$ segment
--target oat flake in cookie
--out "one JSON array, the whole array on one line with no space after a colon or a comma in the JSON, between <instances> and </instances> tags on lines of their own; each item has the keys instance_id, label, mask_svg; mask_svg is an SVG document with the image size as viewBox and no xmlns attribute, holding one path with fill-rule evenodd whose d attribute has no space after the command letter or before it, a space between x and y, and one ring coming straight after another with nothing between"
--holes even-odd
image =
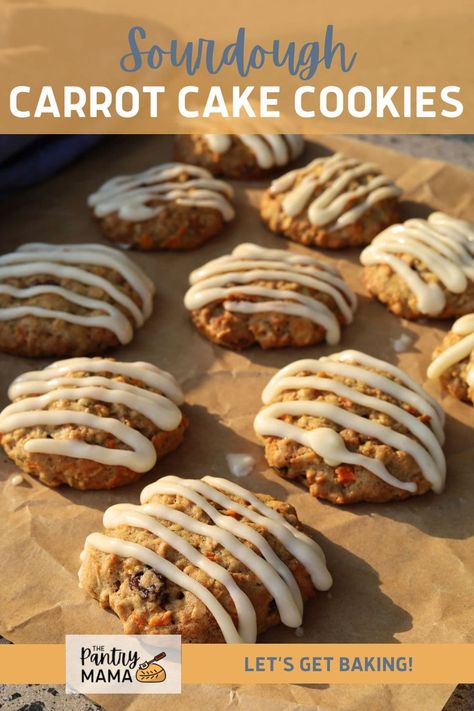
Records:
<instances>
[{"instance_id":1,"label":"oat flake in cookie","mask_svg":"<svg viewBox=\"0 0 474 711\"><path fill-rule=\"evenodd\" d=\"M427 374L430 379L440 379L443 386L452 396L474 405L474 312L465 315L457 320L434 353L432 362L428 369Z\"/></svg>"},{"instance_id":2,"label":"oat flake in cookie","mask_svg":"<svg viewBox=\"0 0 474 711\"><path fill-rule=\"evenodd\" d=\"M332 266L313 257L280 250L267 249L254 244L246 243L236 247L230 255L225 255L206 264L189 275L191 286L185 296L185 304L197 329L210 340L220 345L235 349L242 349L256 344L265 349L289 346L308 346L324 341L336 345L340 340L341 326L351 323L357 303L354 293Z\"/></svg>"},{"instance_id":3,"label":"oat flake in cookie","mask_svg":"<svg viewBox=\"0 0 474 711\"><path fill-rule=\"evenodd\" d=\"M27 357L72 356L95 354L131 341L135 330L140 327L151 314L153 305L154 285L142 270L129 258L118 250L98 244L57 245L38 243L21 245L15 252L0 256L0 350Z\"/></svg>"},{"instance_id":4,"label":"oat flake in cookie","mask_svg":"<svg viewBox=\"0 0 474 711\"><path fill-rule=\"evenodd\" d=\"M298 628L302 624L303 604L319 590L328 590L332 583L322 550L312 539L301 531L296 513L292 506L265 495L255 494L240 486L224 479L207 476L197 480L166 476L145 488L141 495L141 505L121 504L110 507L104 514L104 533L91 533L86 540L79 573L80 586L104 607L112 609L122 621L126 634L180 634L186 643L254 643L259 633L281 622L289 627Z\"/></svg>"},{"instance_id":5,"label":"oat flake in cookie","mask_svg":"<svg viewBox=\"0 0 474 711\"><path fill-rule=\"evenodd\" d=\"M457 219L440 212L433 212L427 220L411 219L402 224L393 225L376 237L372 244L361 253L361 261L365 268L365 279L368 290L398 316L410 319L425 317L436 318L452 318L474 311L474 226L462 220Z\"/></svg>"},{"instance_id":6,"label":"oat flake in cookie","mask_svg":"<svg viewBox=\"0 0 474 711\"><path fill-rule=\"evenodd\" d=\"M222 175L236 179L255 179L262 178L287 165L300 156L304 150L305 142L303 136L295 134L266 134L262 135L252 134L229 135L215 134L204 134L202 135L182 135L177 137L175 144L175 154L178 159L188 163L196 164L208 169L215 175Z\"/></svg>"},{"instance_id":7,"label":"oat flake in cookie","mask_svg":"<svg viewBox=\"0 0 474 711\"><path fill-rule=\"evenodd\" d=\"M20 469L52 487L65 483L76 489L108 489L132 482L153 468L157 460L176 448L181 441L188 422L179 407L183 399L181 391L172 375L149 363L141 362L123 362L102 358L74 358L54 363L42 370L24 373L11 383L8 394L12 403L0 413L1 443L6 453Z\"/></svg>"},{"instance_id":8,"label":"oat flake in cookie","mask_svg":"<svg viewBox=\"0 0 474 711\"><path fill-rule=\"evenodd\" d=\"M398 219L398 201L401 191L388 176L383 175L376 164L357 160L338 153L329 157L317 158L303 168L290 171L273 181L270 188L263 194L260 211L263 220L272 231L304 245L336 249L366 245L383 229Z\"/></svg>"},{"instance_id":9,"label":"oat flake in cookie","mask_svg":"<svg viewBox=\"0 0 474 711\"><path fill-rule=\"evenodd\" d=\"M181 163L168 163L153 167L141 173L116 177L103 184L100 189L89 197L88 203L102 231L107 238L122 245L142 250L169 249L189 249L197 247L221 231L226 223L235 218L232 204L233 190L227 183L216 179L205 169Z\"/></svg>"},{"instance_id":10,"label":"oat flake in cookie","mask_svg":"<svg viewBox=\"0 0 474 711\"><path fill-rule=\"evenodd\" d=\"M402 499L431 490L439 493L443 490L446 466L442 449L444 417L442 409L426 392L401 370L393 365L357 351L349 350L320 359L296 361L276 373L262 393L264 406L255 419L255 430L264 442L267 462L285 478L300 480L308 487L311 495L338 504L354 503L359 501L380 502Z\"/></svg>"}]
</instances>

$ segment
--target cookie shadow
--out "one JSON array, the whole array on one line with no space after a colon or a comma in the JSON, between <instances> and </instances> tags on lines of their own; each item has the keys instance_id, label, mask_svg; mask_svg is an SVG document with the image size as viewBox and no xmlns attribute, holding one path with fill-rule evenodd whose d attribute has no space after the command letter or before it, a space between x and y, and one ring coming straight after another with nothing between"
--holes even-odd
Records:
<instances>
[{"instance_id":1,"label":"cookie shadow","mask_svg":"<svg viewBox=\"0 0 474 711\"><path fill-rule=\"evenodd\" d=\"M282 631L281 626L270 630L259 638L262 643L391 643L398 642L395 635L412 629L412 616L381 590L381 580L376 570L363 559L306 526L305 531L320 543L326 556L328 565L334 580L333 587L327 592L318 592L315 600L306 603L303 624L304 636L297 636L293 630Z\"/></svg>"},{"instance_id":2,"label":"cookie shadow","mask_svg":"<svg viewBox=\"0 0 474 711\"><path fill-rule=\"evenodd\" d=\"M411 218L417 218L426 219L433 211L433 207L425 203L412 200L402 200L400 202L400 221L404 221Z\"/></svg>"},{"instance_id":3,"label":"cookie shadow","mask_svg":"<svg viewBox=\"0 0 474 711\"><path fill-rule=\"evenodd\" d=\"M472 433L472 427L449 414L446 414L446 446L447 468L446 489L440 494L430 493L400 501L382 504L372 504L362 503L343 507L356 516L369 517L375 513L405 525L411 526L432 537L459 540L469 539L474 533L474 518L472 514L472 497L469 493L472 489L472 468L468 464L474 460L474 447Z\"/></svg>"},{"instance_id":4,"label":"cookie shadow","mask_svg":"<svg viewBox=\"0 0 474 711\"><path fill-rule=\"evenodd\" d=\"M199 405L186 405L183 409L189 418L190 424L185 436L182 446L166 457L158 464L159 476L171 475L194 478L210 475L235 479L229 471L226 459L226 453L245 453L257 458L262 448L251 442L240 435L224 423L218 415L210 412L206 407Z\"/></svg>"},{"instance_id":5,"label":"cookie shadow","mask_svg":"<svg viewBox=\"0 0 474 711\"><path fill-rule=\"evenodd\" d=\"M375 357L397 364L401 353L418 353L422 352L418 345L419 336L415 330L411 328L409 321L401 320L386 311L383 305L363 293L357 293L358 307L352 323L341 328L341 338L339 344L331 345L324 342L299 348L292 347L264 350L255 345L241 352L242 356L251 364L267 368L279 369L297 360L309 358L318 359L346 349L357 350L368 353ZM379 323L383 320L383 332L373 325ZM374 338L374 333L380 336Z\"/></svg>"}]
</instances>

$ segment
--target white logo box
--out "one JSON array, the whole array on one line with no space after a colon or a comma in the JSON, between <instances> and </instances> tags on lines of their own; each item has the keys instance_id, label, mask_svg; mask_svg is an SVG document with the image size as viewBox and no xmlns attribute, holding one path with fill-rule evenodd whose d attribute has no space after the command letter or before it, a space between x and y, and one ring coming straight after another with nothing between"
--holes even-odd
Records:
<instances>
[{"instance_id":1,"label":"white logo box","mask_svg":"<svg viewBox=\"0 0 474 711\"><path fill-rule=\"evenodd\" d=\"M181 694L181 637L177 635L66 635L66 693L145 694Z\"/></svg>"}]
</instances>

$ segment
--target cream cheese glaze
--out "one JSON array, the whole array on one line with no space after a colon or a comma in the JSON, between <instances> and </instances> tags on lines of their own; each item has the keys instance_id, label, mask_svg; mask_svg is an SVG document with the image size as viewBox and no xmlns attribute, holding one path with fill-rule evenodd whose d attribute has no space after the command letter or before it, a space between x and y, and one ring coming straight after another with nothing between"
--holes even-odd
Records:
<instances>
[{"instance_id":1,"label":"cream cheese glaze","mask_svg":"<svg viewBox=\"0 0 474 711\"><path fill-rule=\"evenodd\" d=\"M426 219L411 219L401 224L392 225L379 234L361 254L361 263L366 266L385 264L400 276L416 297L418 310L423 314L435 316L442 312L446 304L446 297L440 285L433 282L429 283L400 256L405 254L420 261L441 283L448 292L459 294L465 291L470 281L474 281L474 227L465 221L454 218L440 212L434 212Z\"/></svg>"},{"instance_id":2,"label":"cream cheese glaze","mask_svg":"<svg viewBox=\"0 0 474 711\"><path fill-rule=\"evenodd\" d=\"M286 415L295 417L308 416L324 418L342 428L348 428L396 449L410 454L435 492L440 493L444 486L446 466L442 450L444 417L442 410L436 402L402 370L388 363L354 350L346 350L317 360L307 359L294 362L277 372L263 391L262 398L264 406L254 421L255 432L263 437L276 437L293 440L315 452L329 465L349 464L364 467L389 485L411 492L416 492L416 483L402 482L392 475L382 461L348 450L342 437L333 428L325 427L308 430L280 419ZM413 437L402 434L391 428L351 412L332 402L304 399L273 402L281 393L309 388L333 394L337 397L385 414L406 428ZM356 387L344 384L333 377L351 378L408 405L427 418L430 426L399 406L382 398L360 392Z\"/></svg>"},{"instance_id":3,"label":"cream cheese glaze","mask_svg":"<svg viewBox=\"0 0 474 711\"><path fill-rule=\"evenodd\" d=\"M283 166L295 159L303 152L304 146L304 140L303 136L296 134L264 134L260 135L250 134L241 134L237 136L251 151L254 155L258 166L263 169L269 169ZM204 134L203 137L206 141L210 150L216 153L222 154L228 151L232 144L232 137L229 135L215 134Z\"/></svg>"},{"instance_id":4,"label":"cream cheese glaze","mask_svg":"<svg viewBox=\"0 0 474 711\"><path fill-rule=\"evenodd\" d=\"M128 449L113 449L75 439L36 438L28 439L24 446L26 451L85 459L108 465L125 466L136 472L145 472L151 469L156 461L156 452L152 442L139 431L115 418L98 416L90 412L64 409L47 409L50 404L61 400L76 401L83 399L122 405L143 415L161 430L172 431L180 425L182 415L178 406L183 400L182 393L173 376L149 363L141 362L124 363L108 359L83 357L58 361L40 371L32 371L23 374L13 381L8 392L9 398L15 401L0 413L0 432L5 433L20 428L40 426L59 426L72 424L105 432L117 438ZM159 391L155 392L139 385L133 385L111 377L104 373L131 378Z\"/></svg>"},{"instance_id":5,"label":"cream cheese glaze","mask_svg":"<svg viewBox=\"0 0 474 711\"><path fill-rule=\"evenodd\" d=\"M97 244L56 245L39 243L24 244L14 252L0 257L0 293L14 298L17 303L0 309L0 320L5 321L30 316L41 318L59 319L82 326L103 328L112 331L123 345L132 339L134 327L140 327L151 314L155 289L153 283L139 267L124 254L112 248ZM65 286L43 284L20 288L5 283L6 280L33 277L37 275L49 275L90 287L94 291L101 290L115 303L109 303L101 298L86 297ZM68 303L90 310L91 314L74 314L62 309L51 309L36 305L21 303L26 299L44 295L58 295ZM107 279L86 269L98 266L116 271L141 299L140 307L128 295ZM123 307L128 315L124 314L119 306Z\"/></svg>"},{"instance_id":6,"label":"cream cheese glaze","mask_svg":"<svg viewBox=\"0 0 474 711\"><path fill-rule=\"evenodd\" d=\"M329 157L317 158L301 169L292 170L272 182L270 189L271 194L287 193L282 203L283 212L292 218L306 210L310 224L323 227L329 225L331 230L338 230L352 224L374 205L383 200L400 196L401 191L390 178L382 174L376 164L364 162L337 153ZM375 173L366 184L361 184L356 187L351 187L353 181Z\"/></svg>"},{"instance_id":7,"label":"cream cheese glaze","mask_svg":"<svg viewBox=\"0 0 474 711\"><path fill-rule=\"evenodd\" d=\"M277 289L276 284L282 281L299 285L331 296L345 323L351 323L357 304L356 296L335 269L315 258L282 250L267 249L251 243L245 243L236 247L230 255L225 255L210 262L190 274L190 287L183 302L189 311L199 309L215 301L221 300L226 311L252 314L264 312L276 312L308 319L326 329L326 341L334 345L340 341L340 325L335 313L318 298L317 294L307 295L291 289ZM275 283L275 287L256 285L256 280Z\"/></svg>"},{"instance_id":8,"label":"cream cheese glaze","mask_svg":"<svg viewBox=\"0 0 474 711\"><path fill-rule=\"evenodd\" d=\"M113 213L117 213L118 217L124 220L135 222L144 221L158 216L170 202L179 205L216 209L225 221L233 220L235 213L231 203L233 191L230 185L214 178L206 169L182 163L173 162L152 167L140 173L115 177L103 184L99 190L89 196L88 203L97 218L103 218ZM178 180L183 173L187 174L187 179L183 181Z\"/></svg>"},{"instance_id":9,"label":"cream cheese glaze","mask_svg":"<svg viewBox=\"0 0 474 711\"><path fill-rule=\"evenodd\" d=\"M227 643L255 642L257 634L257 618L252 603L233 577L224 567L209 559L179 534L179 530L171 530L159 521L174 523L182 529L208 538L220 544L257 576L275 600L282 622L288 626L298 628L302 623L303 603L299 587L290 569L280 558L262 535L242 520L220 513L217 506L229 510L269 531L307 570L315 587L320 590L328 590L332 583L322 550L311 538L288 523L284 517L243 487L224 479L207 476L200 480L184 479L173 476L166 476L142 489L140 506L125 504L112 506L105 512L103 522L106 530L125 525L145 529L167 543L187 558L192 565L204 571L209 577L218 581L226 588L235 605L238 621L236 626L229 614L210 590L162 556L143 546L99 533L93 533L87 537L81 559L83 564L89 547L125 558L135 558L194 595L205 605L214 617ZM171 494L184 497L204 511L213 523L207 524L169 506L151 500L157 494ZM245 503L235 502L229 495L240 497ZM243 541L252 544L258 552L251 549ZM82 565L78 575L81 582Z\"/></svg>"},{"instance_id":10,"label":"cream cheese glaze","mask_svg":"<svg viewBox=\"0 0 474 711\"><path fill-rule=\"evenodd\" d=\"M439 378L448 369L466 359L474 352L474 313L470 313L460 318L453 324L451 332L462 337L458 341L441 352L432 362L429 367L427 372L428 378L433 379ZM467 381L470 386L474 386L474 364L468 368L467 375Z\"/></svg>"}]
</instances>

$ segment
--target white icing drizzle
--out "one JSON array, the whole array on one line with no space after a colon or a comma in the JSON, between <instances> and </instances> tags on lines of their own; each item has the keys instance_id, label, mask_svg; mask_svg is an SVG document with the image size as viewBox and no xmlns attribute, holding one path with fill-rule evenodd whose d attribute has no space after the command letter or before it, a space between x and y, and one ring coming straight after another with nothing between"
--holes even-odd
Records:
<instances>
[{"instance_id":1,"label":"white icing drizzle","mask_svg":"<svg viewBox=\"0 0 474 711\"><path fill-rule=\"evenodd\" d=\"M466 378L467 383L470 388L474 388L474 368L472 365L468 370ZM474 399L471 395L471 400L472 398L474 401Z\"/></svg>"},{"instance_id":2,"label":"white icing drizzle","mask_svg":"<svg viewBox=\"0 0 474 711\"><path fill-rule=\"evenodd\" d=\"M88 547L141 561L194 595L207 607L218 623L226 642L255 642L257 634L256 613L250 600L227 570L218 563L210 560L176 532L160 523L159 519L178 525L185 530L210 539L227 550L259 578L275 600L282 622L290 627L299 628L302 621L303 604L299 588L290 570L277 555L266 540L258 531L242 521L219 512L215 504L232 511L266 529L279 540L292 555L305 566L317 589L326 590L333 584L326 566L323 552L313 540L293 527L280 514L264 504L260 499L244 488L220 478L205 477L201 480L186 480L168 475L144 488L140 498L142 506L124 505L113 506L104 513L104 525L107 530L126 525L145 529L167 543L210 577L220 582L227 590L235 605L238 621L237 629L230 616L212 593L192 577L158 554L143 546L97 533L92 534L87 537L81 560L85 559ZM213 524L202 522L170 506L150 500L158 494L174 494L192 501L208 515ZM240 497L247 503L243 506L229 498L226 493ZM252 543L260 553L244 544L243 540ZM79 575L81 580L82 566Z\"/></svg>"},{"instance_id":3,"label":"white icing drizzle","mask_svg":"<svg viewBox=\"0 0 474 711\"><path fill-rule=\"evenodd\" d=\"M416 483L402 482L392 475L381 461L358 453L350 452L338 432L328 427L307 430L279 419L286 415L297 417L306 416L325 418L344 429L348 428L411 455L435 492L442 492L447 468L442 450L444 415L439 405L400 369L392 365L357 351L349 350L316 360L308 359L294 362L276 373L263 391L262 399L265 406L255 419L255 430L259 435L291 439L313 450L329 465L349 464L364 467L390 485L404 490L416 492ZM289 390L295 391L309 388L323 391L387 415L405 427L415 439L386 426L348 411L336 403L303 399L272 402L283 392ZM370 396L329 376L333 375L353 379L409 405L429 418L430 427L401 407L376 396ZM388 375L374 372L368 368L375 368ZM396 377L401 383L394 382L390 376ZM310 374L296 375L303 372Z\"/></svg>"},{"instance_id":4,"label":"white icing drizzle","mask_svg":"<svg viewBox=\"0 0 474 711\"><path fill-rule=\"evenodd\" d=\"M474 282L474 227L465 222L436 211L426 219L411 219L402 224L393 225L381 232L361 254L361 263L366 266L385 264L400 276L416 297L417 307L422 314L435 316L442 312L446 304L446 297L440 285L433 282L429 283L400 256L404 254L421 261L430 272L435 275L448 292L458 294L463 293L467 288L469 280Z\"/></svg>"},{"instance_id":5,"label":"white icing drizzle","mask_svg":"<svg viewBox=\"0 0 474 711\"><path fill-rule=\"evenodd\" d=\"M143 415L160 429L166 431L174 430L181 423L182 415L178 406L184 398L173 376L148 363L140 362L124 363L107 359L83 357L55 362L43 370L27 372L17 378L11 385L8 392L10 399L15 401L0 413L0 432L5 433L20 428L74 424L81 427L89 427L112 435L130 449L112 449L99 445L92 445L76 439L32 438L25 443L25 451L81 458L113 466L125 466L135 472L145 472L152 468L156 461L156 451L151 441L133 427L113 418L97 416L89 412L64 409L47 409L50 404L62 400L75 401L85 398L95 401L123 405ZM108 373L137 380L157 390L162 394L103 375ZM88 373L103 373L96 377ZM82 371L88 375L76 375Z\"/></svg>"},{"instance_id":6,"label":"white icing drizzle","mask_svg":"<svg viewBox=\"0 0 474 711\"><path fill-rule=\"evenodd\" d=\"M11 477L10 481L11 485L15 487L19 486L23 483L24 479L22 475L21 474L17 474Z\"/></svg>"},{"instance_id":7,"label":"white icing drizzle","mask_svg":"<svg viewBox=\"0 0 474 711\"><path fill-rule=\"evenodd\" d=\"M243 453L228 453L226 456L226 460L231 474L236 477L245 477L251 472L255 464L255 459L251 455Z\"/></svg>"},{"instance_id":8,"label":"white icing drizzle","mask_svg":"<svg viewBox=\"0 0 474 711\"><path fill-rule=\"evenodd\" d=\"M166 163L149 169L141 173L116 177L103 184L98 191L89 196L88 204L93 210L96 217L101 218L116 212L121 219L136 222L144 221L158 216L170 202L183 205L214 209L220 212L225 221L233 220L235 213L230 201L233 196L233 190L230 185L213 177L210 172L202 168L182 163ZM180 181L179 178L185 172L189 177L184 181Z\"/></svg>"},{"instance_id":9,"label":"white icing drizzle","mask_svg":"<svg viewBox=\"0 0 474 711\"><path fill-rule=\"evenodd\" d=\"M474 350L474 313L470 313L460 318L452 326L452 332L462 337L461 339L441 352L432 362L429 367L427 372L428 378L433 379L439 378L445 371L454 365L469 357ZM473 385L473 379L474 367L468 368L467 379L469 385Z\"/></svg>"},{"instance_id":10,"label":"white icing drizzle","mask_svg":"<svg viewBox=\"0 0 474 711\"><path fill-rule=\"evenodd\" d=\"M304 146L304 140L303 136L296 134L264 134L260 135L252 134L241 134L237 136L252 152L255 156L258 166L263 169L269 169L283 166L295 159L303 152ZM204 134L203 137L211 150L217 153L222 154L228 151L232 144L232 137L228 135L210 134Z\"/></svg>"},{"instance_id":11,"label":"white icing drizzle","mask_svg":"<svg viewBox=\"0 0 474 711\"><path fill-rule=\"evenodd\" d=\"M17 319L29 315L44 318L58 319L92 328L97 327L112 331L123 345L132 340L134 327L140 327L151 314L154 291L153 283L138 266L122 253L112 248L94 244L55 245L39 243L32 243L21 246L17 251L0 257L0 294L9 295L20 303L0 309L0 321ZM7 279L20 279L39 275L51 275L60 279L71 280L95 289L100 289L116 303L112 304L101 298L92 298L81 295L64 286L44 284L21 288L4 283ZM23 300L45 295L57 295L69 303L90 310L90 314L74 314L62 309L51 309L37 305L21 304ZM140 307L123 291L105 278L91 272L86 267L105 267L118 272L141 299ZM124 314L118 305L126 309L128 316Z\"/></svg>"},{"instance_id":12,"label":"white icing drizzle","mask_svg":"<svg viewBox=\"0 0 474 711\"><path fill-rule=\"evenodd\" d=\"M336 270L315 258L280 250L267 249L251 243L245 243L236 247L231 254L215 259L190 274L191 286L185 296L184 302L187 309L194 310L218 300L223 301L223 307L228 311L252 314L262 312L274 312L293 315L308 319L325 328L327 342L334 345L340 341L340 324L335 314L316 295L306 295L290 288L282 289L258 285L252 282L258 281L294 283L331 296L346 324L351 323L357 303L355 295ZM250 300L256 297L260 300Z\"/></svg>"},{"instance_id":13,"label":"white icing drizzle","mask_svg":"<svg viewBox=\"0 0 474 711\"><path fill-rule=\"evenodd\" d=\"M406 333L401 333L399 337L390 339L393 347L393 348L396 353L402 353L408 351L412 343L413 339L412 334Z\"/></svg>"},{"instance_id":14,"label":"white icing drizzle","mask_svg":"<svg viewBox=\"0 0 474 711\"><path fill-rule=\"evenodd\" d=\"M302 169L293 170L273 181L269 191L275 195L288 191L282 203L283 211L290 216L295 216L306 210L310 224L321 226L332 224L331 230L341 229L353 223L375 204L383 200L399 196L401 191L390 178L381 174L377 165L372 163L362 163L355 159L337 153L329 157L315 159ZM371 173L377 173L364 185L362 184L355 188L350 188L351 182ZM316 191L318 195L314 198Z\"/></svg>"}]
</instances>

